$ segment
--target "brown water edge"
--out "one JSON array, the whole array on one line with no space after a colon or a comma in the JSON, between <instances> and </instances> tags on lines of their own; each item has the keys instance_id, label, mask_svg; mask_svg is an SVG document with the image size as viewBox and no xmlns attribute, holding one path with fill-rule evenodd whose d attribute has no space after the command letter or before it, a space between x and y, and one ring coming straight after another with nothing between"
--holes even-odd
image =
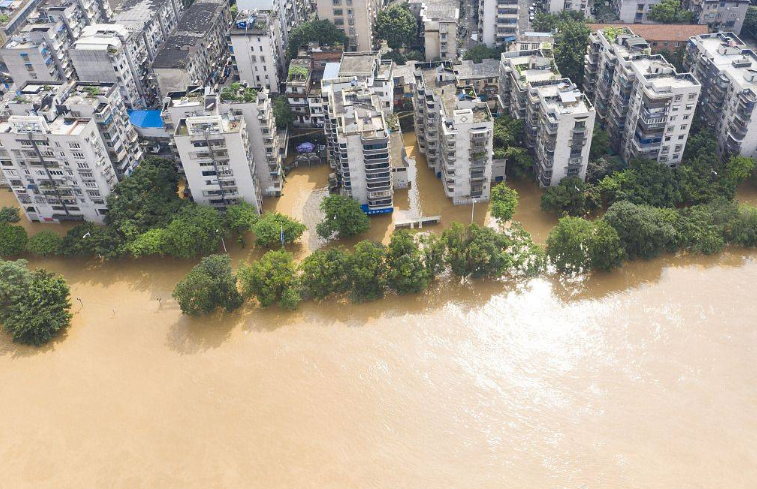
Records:
<instances>
[{"instance_id":1,"label":"brown water edge","mask_svg":"<svg viewBox=\"0 0 757 489\"><path fill-rule=\"evenodd\" d=\"M757 477L756 357L757 351L757 311L753 300L757 252L732 249L712 257L671 256L626 264L620 271L575 279L547 276L531 280L460 283L448 278L422 294L355 305L344 303L304 303L293 313L247 307L238 312L195 319L183 317L170 295L174 285L196 262L156 258L101 263L56 258L29 262L62 273L72 287L75 317L67 334L43 348L17 346L0 333L0 468L0 487L23 488L139 487L152 488L278 487L621 488L752 488ZM325 184L329 169L321 167L291 173L283 198L265 203L300 218L312 229L319 219L313 195ZM524 184L519 212L536 217L520 220L538 238L548 226L536 218L540 190ZM448 205L430 192L442 188L430 172L419 172L424 214ZM256 256L258 251L227 243L236 262ZM391 228L389 218L382 227L374 219L370 237L386 241ZM294 251L300 256L323 243L309 234ZM463 222L470 219L470 205L449 210ZM23 224L32 231L65 227ZM475 219L484 219L484 205L477 206Z\"/></svg>"}]
</instances>

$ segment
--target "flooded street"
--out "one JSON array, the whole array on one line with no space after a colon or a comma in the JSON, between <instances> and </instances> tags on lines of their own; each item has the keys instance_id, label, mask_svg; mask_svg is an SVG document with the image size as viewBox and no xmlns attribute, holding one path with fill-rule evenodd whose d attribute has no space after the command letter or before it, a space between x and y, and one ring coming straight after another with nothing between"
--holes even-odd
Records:
<instances>
[{"instance_id":1,"label":"flooded street","mask_svg":"<svg viewBox=\"0 0 757 489\"><path fill-rule=\"evenodd\" d=\"M30 260L30 264L61 272L71 285L75 316L68 333L40 350L16 345L0 333L0 463L2 488L423 488L753 488L757 479L757 307L754 301L757 253L734 249L713 257L673 257L629 263L619 271L568 281L549 276L521 282L440 283L422 295L387 299L363 305L303 303L295 313L246 307L234 314L195 319L184 318L170 295L174 285L195 263L159 258L101 263L58 259ZM291 250L300 257L323 244L314 232L330 169L325 166L291 172L282 198L266 202L266 209L290 213L309 225L302 243ZM406 190L396 192L396 207L408 210L416 200L424 215L442 214L442 225L427 228L438 232L453 221L470 222L470 206L453 207L422 159L417 160L419 198L413 200ZM518 183L521 204L516 218L542 243L556 219L537 210L541 191L530 183ZM370 239L389 241L392 217L373 218ZM260 251L228 243L235 262L255 257ZM739 198L757 204L757 187L742 188ZM476 206L474 220L483 224L487 206ZM0 206L13 201L9 193L0 189ZM30 230L66 228L23 223ZM406 134L408 150L417 151Z\"/></svg>"}]
</instances>

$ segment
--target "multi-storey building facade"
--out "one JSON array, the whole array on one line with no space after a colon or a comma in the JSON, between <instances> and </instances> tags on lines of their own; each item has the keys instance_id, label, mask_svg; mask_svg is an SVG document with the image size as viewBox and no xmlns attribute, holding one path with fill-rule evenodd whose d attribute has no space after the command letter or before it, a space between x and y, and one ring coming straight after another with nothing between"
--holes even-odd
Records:
<instances>
[{"instance_id":1,"label":"multi-storey building facade","mask_svg":"<svg viewBox=\"0 0 757 489\"><path fill-rule=\"evenodd\" d=\"M328 20L334 23L337 28L344 31L347 36L349 45L348 49L355 51L371 51L374 46L373 32L374 32L377 13L382 4L381 0L317 0L317 12L318 18Z\"/></svg>"},{"instance_id":2,"label":"multi-storey building facade","mask_svg":"<svg viewBox=\"0 0 757 489\"><path fill-rule=\"evenodd\" d=\"M321 82L322 87L331 86L336 90L359 84L365 85L375 94L379 97L379 105L386 115L393 112L394 79L392 73L392 62L388 60L381 60L380 54L376 52L363 52L357 53L345 52L339 63L327 63L324 69L324 73Z\"/></svg>"},{"instance_id":3,"label":"multi-storey building facade","mask_svg":"<svg viewBox=\"0 0 757 489\"><path fill-rule=\"evenodd\" d=\"M416 131L420 153L426 155L428 165L441 180L446 196L452 199L455 205L489 200L490 182L492 178L492 160L493 120L488 106L477 97L472 87L457 87L452 69L442 66L416 71L415 78L414 110Z\"/></svg>"},{"instance_id":4,"label":"multi-storey building facade","mask_svg":"<svg viewBox=\"0 0 757 489\"><path fill-rule=\"evenodd\" d=\"M52 81L63 79L61 74L62 70L58 64L58 60L44 33L25 32L11 37L0 50L0 56L5 63L9 72L15 83L20 84L33 80Z\"/></svg>"},{"instance_id":5,"label":"multi-storey building facade","mask_svg":"<svg viewBox=\"0 0 757 489\"><path fill-rule=\"evenodd\" d=\"M280 89L280 73L284 57L280 26L277 17L277 13L273 11L242 11L238 15L228 34L229 51L231 50L233 70L240 80L253 87L264 87L274 93L278 93Z\"/></svg>"},{"instance_id":6,"label":"multi-storey building facade","mask_svg":"<svg viewBox=\"0 0 757 489\"><path fill-rule=\"evenodd\" d=\"M713 33L693 37L688 44L684 64L702 84L702 92L700 98L701 115L717 136L719 153L727 155L742 155L757 158L757 117L753 116L755 106L757 102L757 55L745 46L734 33Z\"/></svg>"},{"instance_id":7,"label":"multi-storey building facade","mask_svg":"<svg viewBox=\"0 0 757 489\"><path fill-rule=\"evenodd\" d=\"M266 196L280 196L283 189L283 141L280 140L268 90L253 90L244 87L236 93L231 89L227 89L221 92L220 97L221 102L219 107L221 112L244 117L257 177L262 194Z\"/></svg>"},{"instance_id":8,"label":"multi-storey building facade","mask_svg":"<svg viewBox=\"0 0 757 489\"><path fill-rule=\"evenodd\" d=\"M145 52L146 59L151 63L164 43L178 24L185 4L180 0L124 0L118 7L112 18L114 23L122 25L134 37L130 40L129 45L139 45Z\"/></svg>"},{"instance_id":9,"label":"multi-storey building facade","mask_svg":"<svg viewBox=\"0 0 757 489\"><path fill-rule=\"evenodd\" d=\"M500 108L514 117L524 121L524 138L527 146L535 154L534 169L540 186L557 185L565 177L574 176L585 180L595 118L595 110L589 101L569 79L561 77L552 58L540 51L503 52L500 63L500 91L499 98Z\"/></svg>"},{"instance_id":10,"label":"multi-storey building facade","mask_svg":"<svg viewBox=\"0 0 757 489\"><path fill-rule=\"evenodd\" d=\"M478 27L481 42L490 47L498 46L516 39L518 32L518 22L519 4L518 0L479 0L479 23Z\"/></svg>"},{"instance_id":11,"label":"multi-storey building facade","mask_svg":"<svg viewBox=\"0 0 757 489\"><path fill-rule=\"evenodd\" d=\"M693 12L699 24L707 24L712 32L721 31L733 32L739 35L744 22L750 2L747 0L730 0L726 1L708 0L685 0L683 3L686 8Z\"/></svg>"},{"instance_id":12,"label":"multi-storey building facade","mask_svg":"<svg viewBox=\"0 0 757 489\"><path fill-rule=\"evenodd\" d=\"M301 52L298 58L291 60L286 79L285 94L295 117L294 125L301 127L323 127L324 115L324 106L321 88L321 81L324 75L325 68L328 63L339 63L342 57L342 49L311 48L306 52Z\"/></svg>"},{"instance_id":13,"label":"multi-storey building facade","mask_svg":"<svg viewBox=\"0 0 757 489\"><path fill-rule=\"evenodd\" d=\"M213 85L216 79L221 76L227 61L227 44L226 37L231 19L229 4L224 0L196 0L184 13L176 28L160 49L153 62L152 69L155 75L160 94L183 89L191 85Z\"/></svg>"},{"instance_id":14,"label":"multi-storey building facade","mask_svg":"<svg viewBox=\"0 0 757 489\"><path fill-rule=\"evenodd\" d=\"M689 73L680 74L660 55L651 55L648 43L628 29L599 30L591 34L586 57L584 86L587 93L593 100L599 122L609 133L611 147L626 160L636 157L644 157L676 168L680 162L685 147L701 87L698 81Z\"/></svg>"},{"instance_id":15,"label":"multi-storey building facade","mask_svg":"<svg viewBox=\"0 0 757 489\"><path fill-rule=\"evenodd\" d=\"M589 0L549 0L549 12L555 14L565 11L573 11L583 13L587 18L590 17L590 10L594 3Z\"/></svg>"},{"instance_id":16,"label":"multi-storey building facade","mask_svg":"<svg viewBox=\"0 0 757 489\"><path fill-rule=\"evenodd\" d=\"M324 128L326 136L330 163L336 174L340 193L357 200L366 214L380 214L393 212L393 200L392 165L390 160L391 146L390 132L379 103L378 97L362 84L357 86L338 89L333 85L324 88L324 95L328 101Z\"/></svg>"},{"instance_id":17,"label":"multi-storey building facade","mask_svg":"<svg viewBox=\"0 0 757 489\"><path fill-rule=\"evenodd\" d=\"M130 108L142 108L155 97L147 78L147 67L143 64L139 64L144 60L134 59L134 51L131 47L132 37L125 27L119 24L94 24L84 28L81 37L74 44L71 50L70 55L79 78L87 81L92 80L115 83L118 87L125 104Z\"/></svg>"},{"instance_id":18,"label":"multi-storey building facade","mask_svg":"<svg viewBox=\"0 0 757 489\"><path fill-rule=\"evenodd\" d=\"M654 6L660 3L660 0L611 0L611 6L618 17L619 21L623 23L643 23L649 21L648 16L649 10Z\"/></svg>"},{"instance_id":19,"label":"multi-storey building facade","mask_svg":"<svg viewBox=\"0 0 757 489\"><path fill-rule=\"evenodd\" d=\"M0 165L23 212L30 221L54 222L83 220L102 223L107 210L106 199L116 184L117 179L103 142L98 133L94 119L78 118L56 114L51 120L48 115L4 116L0 126Z\"/></svg>"},{"instance_id":20,"label":"multi-storey building facade","mask_svg":"<svg viewBox=\"0 0 757 489\"><path fill-rule=\"evenodd\" d=\"M26 116L43 114L49 119L59 116L91 119L95 121L98 132L106 148L110 160L119 178L130 175L142 159L142 152L139 145L136 132L129 121L127 112L117 87L113 83L87 82L29 82L19 89L16 96L7 99L4 104L4 112L8 115Z\"/></svg>"},{"instance_id":21,"label":"multi-storey building facade","mask_svg":"<svg viewBox=\"0 0 757 489\"><path fill-rule=\"evenodd\" d=\"M409 0L408 6L418 19L421 27L421 36L424 41L425 60L430 61L453 61L457 59L457 25L459 21L459 2L452 0Z\"/></svg>"},{"instance_id":22,"label":"multi-storey building facade","mask_svg":"<svg viewBox=\"0 0 757 489\"><path fill-rule=\"evenodd\" d=\"M312 19L314 11L313 3L307 0L238 0L236 4L239 11L262 11L271 12L272 17L278 24L278 29L281 34L281 44L286 45L288 41L291 30L301 24Z\"/></svg>"}]
</instances>

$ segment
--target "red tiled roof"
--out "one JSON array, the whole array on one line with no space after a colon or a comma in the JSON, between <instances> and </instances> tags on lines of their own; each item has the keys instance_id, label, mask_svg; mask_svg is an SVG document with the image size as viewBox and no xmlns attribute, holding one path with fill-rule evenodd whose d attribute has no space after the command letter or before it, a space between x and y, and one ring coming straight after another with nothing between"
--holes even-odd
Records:
<instances>
[{"instance_id":1,"label":"red tiled roof","mask_svg":"<svg viewBox=\"0 0 757 489\"><path fill-rule=\"evenodd\" d=\"M642 37L649 42L664 41L684 42L693 36L708 33L708 26L696 24L633 24L612 23L608 24L588 24L588 26L593 32L608 27L627 27L637 35Z\"/></svg>"}]
</instances>

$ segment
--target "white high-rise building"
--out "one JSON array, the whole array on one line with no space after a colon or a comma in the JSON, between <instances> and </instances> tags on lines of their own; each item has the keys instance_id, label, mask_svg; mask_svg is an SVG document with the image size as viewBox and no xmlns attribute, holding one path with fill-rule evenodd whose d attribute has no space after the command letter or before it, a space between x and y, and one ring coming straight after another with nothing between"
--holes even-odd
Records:
<instances>
[{"instance_id":1,"label":"white high-rise building","mask_svg":"<svg viewBox=\"0 0 757 489\"><path fill-rule=\"evenodd\" d=\"M116 184L117 177L97 128L95 119L69 117L56 114L52 119L42 115L19 116L13 115L0 122L0 165L22 210L29 220L47 222L78 221L83 220L102 223L107 212L106 199Z\"/></svg>"},{"instance_id":2,"label":"white high-rise building","mask_svg":"<svg viewBox=\"0 0 757 489\"><path fill-rule=\"evenodd\" d=\"M129 120L127 112L117 87L112 83L86 82L30 82L19 88L15 96L6 98L3 109L8 116L44 115L51 120L57 116L93 119L96 123L96 127L105 145L111 162L119 177L130 175L142 159L142 154L136 132Z\"/></svg>"},{"instance_id":3,"label":"white high-rise building","mask_svg":"<svg viewBox=\"0 0 757 489\"><path fill-rule=\"evenodd\" d=\"M725 1L713 0L684 0L683 6L694 13L696 23L708 25L711 32L724 31L740 34L750 4L749 0L729 0Z\"/></svg>"},{"instance_id":4,"label":"white high-rise building","mask_svg":"<svg viewBox=\"0 0 757 489\"><path fill-rule=\"evenodd\" d=\"M149 62L153 61L158 51L178 24L185 4L180 0L124 0L118 6L112 17L112 22L123 26L133 37L128 44L140 45L144 49L146 58Z\"/></svg>"},{"instance_id":5,"label":"white high-rise building","mask_svg":"<svg viewBox=\"0 0 757 489\"><path fill-rule=\"evenodd\" d=\"M457 25L459 21L460 3L456 0L408 0L408 6L419 20L421 28L420 35L424 41L425 60L430 61L455 61L457 57Z\"/></svg>"},{"instance_id":6,"label":"white high-rise building","mask_svg":"<svg viewBox=\"0 0 757 489\"><path fill-rule=\"evenodd\" d=\"M147 100L151 99L151 88L147 84L146 72L147 67L141 64L144 60L135 58L131 43L134 39L122 24L95 24L84 28L81 37L74 44L70 54L80 80L90 81L91 80L116 83L127 108L140 108L145 106Z\"/></svg>"},{"instance_id":7,"label":"white high-rise building","mask_svg":"<svg viewBox=\"0 0 757 489\"><path fill-rule=\"evenodd\" d=\"M337 176L337 183L340 193L358 201L366 214L380 214L393 212L393 192L390 130L385 119L377 96L363 84L358 86L341 88L330 86L324 88L324 96L327 100L327 114L324 127L328 146L330 163Z\"/></svg>"},{"instance_id":8,"label":"white high-rise building","mask_svg":"<svg viewBox=\"0 0 757 489\"><path fill-rule=\"evenodd\" d=\"M500 108L515 118L523 120L526 146L535 153L534 171L541 186L557 185L565 177L574 176L585 180L588 163L595 117L594 107L569 79L561 77L551 56L545 56L543 52L537 51L506 52L502 54L500 64L500 89L499 100Z\"/></svg>"},{"instance_id":9,"label":"white high-rise building","mask_svg":"<svg viewBox=\"0 0 757 489\"><path fill-rule=\"evenodd\" d=\"M691 38L688 44L684 64L702 84L700 103L701 114L716 134L718 142L718 150L721 154L757 157L757 117L752 116L757 102L757 55L743 43L734 33L710 33Z\"/></svg>"},{"instance_id":10,"label":"white high-rise building","mask_svg":"<svg viewBox=\"0 0 757 489\"><path fill-rule=\"evenodd\" d=\"M278 29L281 33L281 40L283 45L287 44L290 31L299 25L312 19L314 11L314 2L307 0L237 0L236 4L239 12L248 11L266 11L271 12L272 17L278 24Z\"/></svg>"},{"instance_id":11,"label":"white high-rise building","mask_svg":"<svg viewBox=\"0 0 757 489\"><path fill-rule=\"evenodd\" d=\"M244 117L217 111L209 115L190 116L178 121L173 139L180 157L192 198L197 203L222 208L244 201L254 206L259 212L262 208L262 193L255 172L255 166Z\"/></svg>"},{"instance_id":12,"label":"white high-rise building","mask_svg":"<svg viewBox=\"0 0 757 489\"><path fill-rule=\"evenodd\" d=\"M548 6L549 13L558 14L563 11L573 11L583 13L586 18L591 16L590 10L593 6L593 2L590 0L550 0Z\"/></svg>"},{"instance_id":13,"label":"white high-rise building","mask_svg":"<svg viewBox=\"0 0 757 489\"><path fill-rule=\"evenodd\" d=\"M256 173L262 194L266 196L280 196L283 189L283 166L282 141L280 141L273 112L271 99L267 90L255 90L243 88L236 93L231 89L226 89L220 93L220 112L225 113L230 113L244 118L252 152Z\"/></svg>"},{"instance_id":14,"label":"white high-rise building","mask_svg":"<svg viewBox=\"0 0 757 489\"><path fill-rule=\"evenodd\" d=\"M426 155L428 165L441 180L446 196L452 199L454 204L488 201L490 193L490 183L492 179L493 119L487 104L477 97L472 87L458 87L452 70L443 65L439 67L416 71L414 101L416 133L420 152Z\"/></svg>"},{"instance_id":15,"label":"white high-rise building","mask_svg":"<svg viewBox=\"0 0 757 489\"><path fill-rule=\"evenodd\" d=\"M483 43L490 47L498 46L515 40L518 33L518 22L519 4L518 0L479 0L479 22L478 27L480 39Z\"/></svg>"},{"instance_id":16,"label":"white high-rise building","mask_svg":"<svg viewBox=\"0 0 757 489\"><path fill-rule=\"evenodd\" d=\"M274 93L279 93L280 73L284 57L280 26L275 13L269 12L241 11L238 15L229 32L229 48L231 52L234 70L241 81L246 83L251 87L264 87Z\"/></svg>"},{"instance_id":17,"label":"white high-rise building","mask_svg":"<svg viewBox=\"0 0 757 489\"><path fill-rule=\"evenodd\" d=\"M373 35L378 12L382 5L381 0L317 0L317 14L319 19L328 20L334 23L337 28L345 32L349 43L348 49L354 51L370 51L374 49L374 40Z\"/></svg>"},{"instance_id":18,"label":"white high-rise building","mask_svg":"<svg viewBox=\"0 0 757 489\"><path fill-rule=\"evenodd\" d=\"M636 157L648 158L675 168L680 162L692 123L701 87L696 78L689 73L678 74L674 67L660 55L651 55L648 43L627 28L599 30L591 34L585 62L584 89L594 104L600 125L609 132L611 147L626 160Z\"/></svg>"},{"instance_id":19,"label":"white high-rise building","mask_svg":"<svg viewBox=\"0 0 757 489\"><path fill-rule=\"evenodd\" d=\"M381 60L380 54L376 52L361 52L355 53L345 52L339 63L327 63L324 72L321 84L323 88L330 86L336 91L361 84L369 88L379 99L379 106L386 115L393 113L394 89L394 82L392 74L392 62L388 60Z\"/></svg>"}]
</instances>

